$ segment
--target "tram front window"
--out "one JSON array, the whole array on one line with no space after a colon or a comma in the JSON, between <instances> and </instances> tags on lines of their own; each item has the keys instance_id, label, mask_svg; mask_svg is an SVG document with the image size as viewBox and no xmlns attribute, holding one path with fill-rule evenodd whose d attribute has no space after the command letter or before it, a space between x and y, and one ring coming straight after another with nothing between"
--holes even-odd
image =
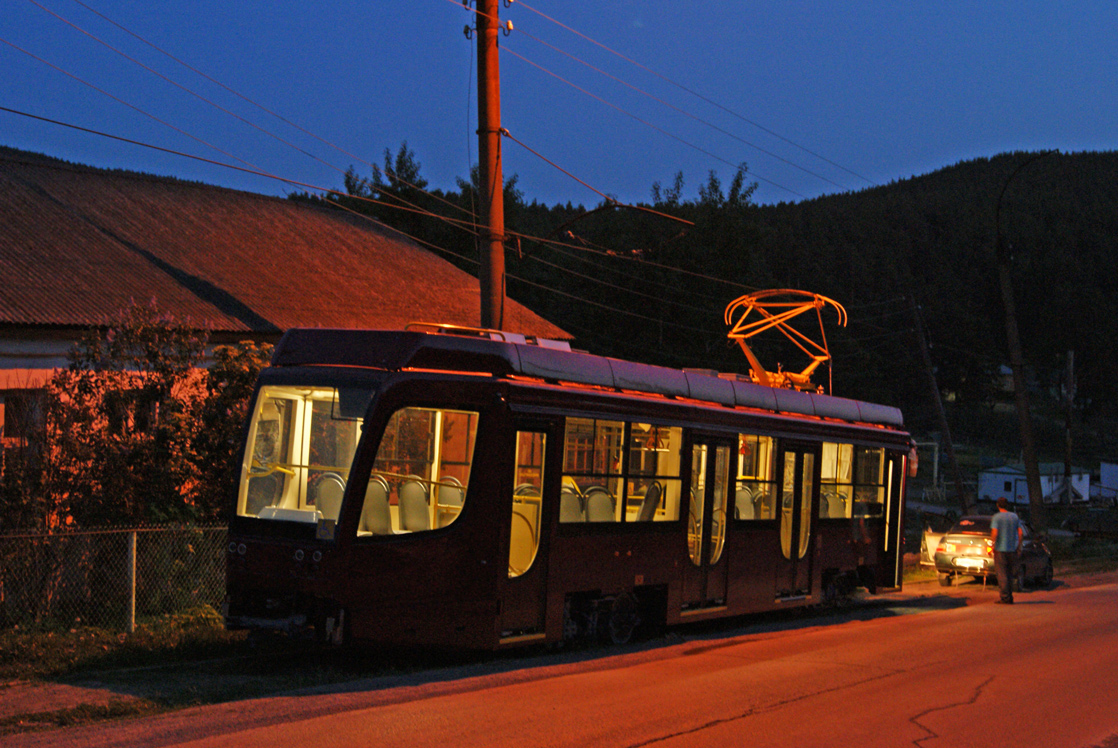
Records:
<instances>
[{"instance_id":1,"label":"tram front window","mask_svg":"<svg viewBox=\"0 0 1118 748\"><path fill-rule=\"evenodd\" d=\"M333 387L306 387L269 385L261 389L253 411L248 443L242 468L237 510L238 515L264 519L315 522L325 519L337 520L351 463L361 431L362 413L372 394L366 390L339 390Z\"/></svg>"}]
</instances>

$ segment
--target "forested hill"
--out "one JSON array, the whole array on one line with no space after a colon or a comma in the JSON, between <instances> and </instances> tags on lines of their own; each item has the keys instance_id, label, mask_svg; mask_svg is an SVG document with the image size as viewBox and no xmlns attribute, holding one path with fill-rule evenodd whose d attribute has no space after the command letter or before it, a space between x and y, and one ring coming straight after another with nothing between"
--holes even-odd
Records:
<instances>
[{"instance_id":1,"label":"forested hill","mask_svg":"<svg viewBox=\"0 0 1118 748\"><path fill-rule=\"evenodd\" d=\"M1017 153L967 161L926 175L855 193L755 209L760 252L779 271L776 282L818 291L843 302L850 313L850 326L834 336L836 386L877 399L897 398L915 412L925 400L909 297L921 307L941 388L965 402L989 402L998 397L999 368L1008 363L1004 313L996 274L995 247L999 198L1001 231L1011 250L1018 319L1026 359L1043 391L1060 385L1068 351L1073 351L1080 404L1111 416L1118 405L1118 350L1118 153L1038 154Z\"/></svg>"},{"instance_id":2,"label":"forested hill","mask_svg":"<svg viewBox=\"0 0 1118 748\"><path fill-rule=\"evenodd\" d=\"M840 328L831 309L822 317L833 354L834 394L899 405L914 428L932 427L929 391L913 319L913 306L920 307L939 384L953 410L986 408L1011 399L1001 385L1008 360L1004 318L995 265L996 212L1001 192L1001 227L1013 253L1012 268L1026 362L1031 366L1039 412L1053 405L1069 349L1074 351L1081 414L1116 416L1118 395L1114 374L1118 360L1118 153L1013 153L959 163L933 173L857 192L774 206L755 206L748 172L740 170L725 184L713 173L693 191L680 175L669 185L653 184L646 208L691 222L690 226L647 211L601 204L593 208L527 203L512 177L506 187L508 294L574 334L576 345L599 353L668 365L747 372L745 357L727 341L723 310L736 296L763 288L793 288L825 294L846 306L850 325ZM459 220L477 204L474 186L460 179L457 192L424 191L418 162L404 144L394 158L386 150L384 168L365 180L351 173L345 182L350 195L375 199L331 198L350 209L368 212L422 240L475 274L478 254L475 238L459 224L415 214L416 208ZM786 348L775 333L754 345L766 366L800 370L807 362L802 353ZM826 385L829 372L821 369L815 381ZM406 212L385 207L393 202L407 204Z\"/></svg>"}]
</instances>

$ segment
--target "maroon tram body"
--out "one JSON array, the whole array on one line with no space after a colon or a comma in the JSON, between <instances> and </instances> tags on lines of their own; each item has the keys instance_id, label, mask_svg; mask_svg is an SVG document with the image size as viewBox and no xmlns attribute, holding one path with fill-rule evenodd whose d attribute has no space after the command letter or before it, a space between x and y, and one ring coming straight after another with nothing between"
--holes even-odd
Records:
<instances>
[{"instance_id":1,"label":"maroon tram body","mask_svg":"<svg viewBox=\"0 0 1118 748\"><path fill-rule=\"evenodd\" d=\"M624 642L638 624L657 626L813 604L862 586L872 590L900 587L905 476L911 441L895 408L757 385L711 372L674 370L572 352L561 345L492 333L480 335L406 331L294 330L286 334L257 386L228 548L227 626L315 633L323 640L488 649L601 635Z\"/></svg>"}]
</instances>

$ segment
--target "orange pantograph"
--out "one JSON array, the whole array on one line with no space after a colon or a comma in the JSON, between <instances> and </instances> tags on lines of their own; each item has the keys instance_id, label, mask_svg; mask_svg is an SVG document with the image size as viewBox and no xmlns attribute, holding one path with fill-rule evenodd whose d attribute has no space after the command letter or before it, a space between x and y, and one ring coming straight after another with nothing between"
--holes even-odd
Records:
<instances>
[{"instance_id":1,"label":"orange pantograph","mask_svg":"<svg viewBox=\"0 0 1118 748\"><path fill-rule=\"evenodd\" d=\"M727 337L738 342L749 362L753 381L766 386L822 392L823 388L814 386L810 377L820 365L831 360L823 326L822 311L825 306L833 306L837 312L839 325L845 326L847 319L846 311L840 303L819 294L791 289L772 289L747 294L732 301L725 310L725 323L731 326ZM778 329L812 360L800 373L783 371L780 365L774 373L765 369L745 341L749 338L772 328ZM791 326L791 320L811 310L815 311L819 326L819 342Z\"/></svg>"}]
</instances>

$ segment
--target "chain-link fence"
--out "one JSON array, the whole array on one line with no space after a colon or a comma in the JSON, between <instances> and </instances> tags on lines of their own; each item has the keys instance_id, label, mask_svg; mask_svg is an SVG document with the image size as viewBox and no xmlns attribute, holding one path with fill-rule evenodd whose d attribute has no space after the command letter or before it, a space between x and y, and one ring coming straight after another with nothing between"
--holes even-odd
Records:
<instances>
[{"instance_id":1,"label":"chain-link fence","mask_svg":"<svg viewBox=\"0 0 1118 748\"><path fill-rule=\"evenodd\" d=\"M219 608L224 596L226 527L168 527L74 531L61 533L0 535L0 629L18 625L68 626L88 625L125 630L132 628L135 618L184 611L204 604Z\"/></svg>"}]
</instances>

